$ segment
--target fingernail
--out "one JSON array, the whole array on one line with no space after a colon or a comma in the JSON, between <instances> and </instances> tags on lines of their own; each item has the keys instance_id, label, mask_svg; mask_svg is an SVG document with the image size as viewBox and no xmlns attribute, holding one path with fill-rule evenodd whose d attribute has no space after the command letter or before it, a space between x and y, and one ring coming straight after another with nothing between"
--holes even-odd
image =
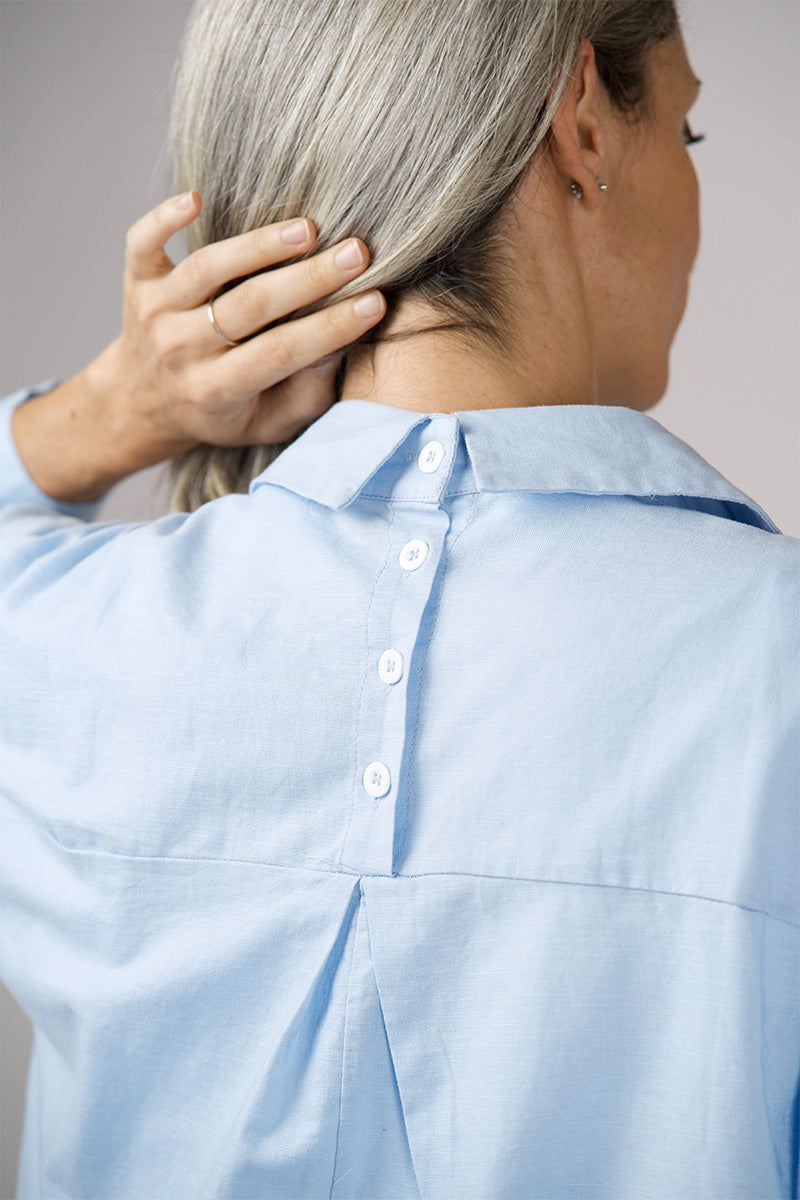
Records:
<instances>
[{"instance_id":1,"label":"fingernail","mask_svg":"<svg viewBox=\"0 0 800 1200\"><path fill-rule=\"evenodd\" d=\"M309 227L306 220L297 220L283 227L281 231L281 237L286 243L293 244L299 244L307 240L309 236Z\"/></svg>"},{"instance_id":2,"label":"fingernail","mask_svg":"<svg viewBox=\"0 0 800 1200\"><path fill-rule=\"evenodd\" d=\"M191 192L179 195L173 202L173 207L181 212L187 210L191 207L193 200L193 193Z\"/></svg>"},{"instance_id":3,"label":"fingernail","mask_svg":"<svg viewBox=\"0 0 800 1200\"><path fill-rule=\"evenodd\" d=\"M381 312L383 307L382 298L379 292L372 292L364 295L355 300L353 304L353 312L359 317L366 318L374 316Z\"/></svg>"},{"instance_id":4,"label":"fingernail","mask_svg":"<svg viewBox=\"0 0 800 1200\"><path fill-rule=\"evenodd\" d=\"M344 243L334 254L334 261L339 268L345 270L351 269L361 265L363 258L361 248L355 240L351 240Z\"/></svg>"}]
</instances>

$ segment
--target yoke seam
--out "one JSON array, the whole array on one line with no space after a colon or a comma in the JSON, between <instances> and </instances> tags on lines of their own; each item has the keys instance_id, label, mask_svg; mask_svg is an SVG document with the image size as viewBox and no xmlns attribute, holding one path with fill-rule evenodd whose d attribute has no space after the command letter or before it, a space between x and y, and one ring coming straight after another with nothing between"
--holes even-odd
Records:
<instances>
[{"instance_id":1,"label":"yoke seam","mask_svg":"<svg viewBox=\"0 0 800 1200\"><path fill-rule=\"evenodd\" d=\"M332 863L330 869L287 863L266 862L258 860L195 855L142 855L70 846L57 838L37 820L36 825L55 846L69 854L94 856L121 860L155 862L215 863L219 865L236 864L275 870L305 872L317 875L346 876L354 878L399 879L419 879L439 877L494 879L515 883L538 883L572 887L601 888L630 891L724 905L760 915L796 930L800 931L800 918L796 921L781 917L761 908L713 896L679 892L661 888L639 887L617 883L568 879L556 879L537 876L495 874L490 872L448 871L396 872L392 873L339 869Z\"/></svg>"}]
</instances>

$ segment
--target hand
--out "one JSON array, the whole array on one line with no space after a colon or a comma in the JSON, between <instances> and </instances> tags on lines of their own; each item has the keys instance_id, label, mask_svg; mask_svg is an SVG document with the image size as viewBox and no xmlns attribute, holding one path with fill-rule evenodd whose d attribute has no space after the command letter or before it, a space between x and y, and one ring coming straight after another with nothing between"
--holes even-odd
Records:
<instances>
[{"instance_id":1,"label":"hand","mask_svg":"<svg viewBox=\"0 0 800 1200\"><path fill-rule=\"evenodd\" d=\"M327 410L335 399L333 369L317 371L311 366L353 342L385 315L384 296L374 291L258 333L265 326L330 293L356 277L368 264L368 250L358 238L342 244L359 249L361 260L354 266L336 265L337 246L301 262L280 267L274 266L312 247L317 233L310 221L303 219L304 240L288 243L281 235L294 222L284 221L201 248L175 266L163 250L166 241L198 215L200 196L192 191L189 208L177 209L172 200L161 204L130 227L127 232L122 333L89 364L59 386L16 407L10 427L20 457L34 483L53 499L74 503L96 500L123 477L205 443L226 446L288 442ZM213 308L219 329L234 342L256 333L243 345L229 346L213 330L206 307L225 283L259 272L219 297ZM369 314L359 314L358 305L368 297L375 297L379 307Z\"/></svg>"},{"instance_id":2,"label":"hand","mask_svg":"<svg viewBox=\"0 0 800 1200\"><path fill-rule=\"evenodd\" d=\"M206 306L227 282L257 272L261 272L218 297L213 310L220 331L236 342L307 304L325 297L357 276L368 265L369 253L362 240L353 238L304 261L275 269L275 265L311 248L317 234L310 219L280 222L199 249L175 266L163 250L167 240L199 214L200 196L192 191L188 207L178 209L173 200L162 203L129 228L126 240L122 334L90 368L90 380L138 425L152 429L154 440L175 454L200 443L231 446L288 442L333 404L335 360L326 371L302 370L358 339L386 313L384 296L374 291L267 330L238 346L227 346L212 328ZM355 262L342 266L335 260L342 249L354 252ZM358 311L370 298L374 303L367 315Z\"/></svg>"}]
</instances>

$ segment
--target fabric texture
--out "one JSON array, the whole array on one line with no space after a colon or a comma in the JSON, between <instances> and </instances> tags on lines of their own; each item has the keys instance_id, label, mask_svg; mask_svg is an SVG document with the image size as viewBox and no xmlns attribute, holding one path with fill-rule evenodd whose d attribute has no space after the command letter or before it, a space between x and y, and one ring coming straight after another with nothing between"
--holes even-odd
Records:
<instances>
[{"instance_id":1,"label":"fabric texture","mask_svg":"<svg viewBox=\"0 0 800 1200\"><path fill-rule=\"evenodd\" d=\"M133 523L96 521L97 505L58 504L33 485L9 432L13 408L58 383L50 379L0 402L0 973L35 1028L18 1187L19 1200L780 1200L798 1197L800 1110L800 541L782 534L761 508L649 415L623 407L565 406L420 413L349 398L334 405L250 485L190 513Z\"/></svg>"}]
</instances>

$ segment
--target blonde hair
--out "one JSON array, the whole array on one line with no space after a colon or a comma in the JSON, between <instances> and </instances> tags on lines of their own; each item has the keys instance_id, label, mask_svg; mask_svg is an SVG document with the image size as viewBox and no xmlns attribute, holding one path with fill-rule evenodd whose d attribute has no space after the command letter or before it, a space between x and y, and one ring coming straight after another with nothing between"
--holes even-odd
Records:
<instances>
[{"instance_id":1,"label":"blonde hair","mask_svg":"<svg viewBox=\"0 0 800 1200\"><path fill-rule=\"evenodd\" d=\"M194 0L174 70L169 136L173 165L172 193L198 189L203 201L200 216L183 232L187 251L299 214L312 218L319 233L313 253L355 234L367 244L371 258L368 270L324 300L296 311L289 320L374 286L384 292L389 316L401 299L412 294L426 301L448 328L501 344L504 336L502 276L496 265L503 251L497 218L543 140L563 94L583 38L593 43L600 77L619 110L639 118L647 109L646 53L651 44L675 33L679 21L673 0ZM190 510L229 492L242 491L289 443L235 449L202 445L171 461L171 511ZM360 341L376 343L385 340L378 325Z\"/></svg>"}]
</instances>

